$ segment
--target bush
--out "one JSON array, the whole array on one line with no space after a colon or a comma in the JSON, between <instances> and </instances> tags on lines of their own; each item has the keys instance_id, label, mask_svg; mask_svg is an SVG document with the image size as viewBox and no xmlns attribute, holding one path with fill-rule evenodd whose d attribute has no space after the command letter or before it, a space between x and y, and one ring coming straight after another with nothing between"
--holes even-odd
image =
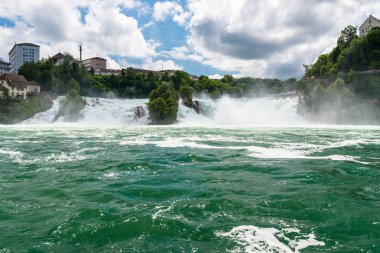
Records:
<instances>
[{"instance_id":1,"label":"bush","mask_svg":"<svg viewBox=\"0 0 380 253\"><path fill-rule=\"evenodd\" d=\"M178 96L176 92L173 87L165 83L159 85L157 89L153 90L150 95L150 99L148 104L149 112L149 116L152 124L174 124L177 118L178 104Z\"/></svg>"},{"instance_id":2,"label":"bush","mask_svg":"<svg viewBox=\"0 0 380 253\"><path fill-rule=\"evenodd\" d=\"M188 107L192 107L193 105L192 97L193 93L193 89L190 86L186 85L180 87L179 94L181 98L184 105Z\"/></svg>"}]
</instances>

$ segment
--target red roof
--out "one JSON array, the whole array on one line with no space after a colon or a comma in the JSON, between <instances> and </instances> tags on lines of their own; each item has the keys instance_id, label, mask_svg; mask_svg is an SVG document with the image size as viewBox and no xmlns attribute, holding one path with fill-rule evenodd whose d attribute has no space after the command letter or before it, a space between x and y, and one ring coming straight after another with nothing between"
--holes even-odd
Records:
<instances>
[{"instance_id":1,"label":"red roof","mask_svg":"<svg viewBox=\"0 0 380 253\"><path fill-rule=\"evenodd\" d=\"M60 53L58 53L52 57L50 58L56 59L60 59L64 57L64 55L63 54L59 52Z\"/></svg>"},{"instance_id":2,"label":"red roof","mask_svg":"<svg viewBox=\"0 0 380 253\"><path fill-rule=\"evenodd\" d=\"M23 75L11 74L7 73L0 76L0 80L5 80L8 84L9 86L19 88L26 88L28 84L28 82Z\"/></svg>"}]
</instances>

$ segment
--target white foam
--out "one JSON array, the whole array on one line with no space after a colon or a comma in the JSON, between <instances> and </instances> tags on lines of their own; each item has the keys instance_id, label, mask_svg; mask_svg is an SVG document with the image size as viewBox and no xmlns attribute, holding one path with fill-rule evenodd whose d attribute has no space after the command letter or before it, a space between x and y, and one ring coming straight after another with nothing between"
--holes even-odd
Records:
<instances>
[{"instance_id":1,"label":"white foam","mask_svg":"<svg viewBox=\"0 0 380 253\"><path fill-rule=\"evenodd\" d=\"M49 163L52 162L59 163L63 163L76 161L80 161L85 160L92 157L92 156L85 155L81 155L77 152L76 152L69 154L62 152L63 153L51 154L44 158L45 161Z\"/></svg>"},{"instance_id":2,"label":"white foam","mask_svg":"<svg viewBox=\"0 0 380 253\"><path fill-rule=\"evenodd\" d=\"M197 125L201 126L210 125L222 125L259 126L276 126L281 125L285 126L294 125L304 125L309 123L307 121L296 113L298 100L297 98L274 98L270 97L264 98L232 98L224 95L222 98L213 100L207 97L198 98L204 111L204 115L198 115L192 110L180 104L178 116L179 123L180 125L191 126Z\"/></svg>"},{"instance_id":3,"label":"white foam","mask_svg":"<svg viewBox=\"0 0 380 253\"><path fill-rule=\"evenodd\" d=\"M112 179L117 179L119 176L119 174L114 172L108 172L110 173L106 173L102 176L105 178Z\"/></svg>"},{"instance_id":4,"label":"white foam","mask_svg":"<svg viewBox=\"0 0 380 253\"><path fill-rule=\"evenodd\" d=\"M239 226L234 228L228 232L216 232L217 236L231 239L238 245L231 252L247 252L245 253L256 252L297 253L301 250L311 246L324 246L326 243L316 240L315 234L302 235L298 229L285 230L281 231L275 228L261 228L254 226ZM287 237L285 233L298 233L293 240ZM281 242L279 238L283 239L289 243L287 244Z\"/></svg>"},{"instance_id":5,"label":"white foam","mask_svg":"<svg viewBox=\"0 0 380 253\"><path fill-rule=\"evenodd\" d=\"M311 155L316 151L320 151L322 148L306 149L308 150L297 149L290 144L284 144L285 147L268 148L256 146L216 146L200 143L202 141L222 140L220 138L216 137L203 138L190 136L186 138L182 137L168 137L164 140L153 140L145 139L144 137L135 139L129 139L121 141L119 145L153 145L164 148L179 148L184 147L202 149L218 149L241 150L246 150L249 152L248 156L249 156L261 159L299 159L322 160L347 161L365 164L369 163L359 161L360 157L349 156L345 155L314 156ZM241 140L234 140L237 141Z\"/></svg>"},{"instance_id":6,"label":"white foam","mask_svg":"<svg viewBox=\"0 0 380 253\"><path fill-rule=\"evenodd\" d=\"M0 154L6 155L12 159L17 162L20 162L22 159L23 155L24 154L18 151L13 151L4 149L0 149Z\"/></svg>"}]
</instances>

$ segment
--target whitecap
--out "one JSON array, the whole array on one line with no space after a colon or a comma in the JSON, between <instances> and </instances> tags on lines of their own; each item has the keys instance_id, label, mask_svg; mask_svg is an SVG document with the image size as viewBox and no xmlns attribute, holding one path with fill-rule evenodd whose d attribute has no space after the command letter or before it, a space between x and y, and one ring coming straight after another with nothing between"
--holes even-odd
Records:
<instances>
[{"instance_id":1,"label":"whitecap","mask_svg":"<svg viewBox=\"0 0 380 253\"><path fill-rule=\"evenodd\" d=\"M108 172L110 173L106 173L102 176L105 178L110 179L117 179L119 176L119 174L115 172Z\"/></svg>"},{"instance_id":2,"label":"whitecap","mask_svg":"<svg viewBox=\"0 0 380 253\"><path fill-rule=\"evenodd\" d=\"M317 240L314 234L310 234L302 235L298 229L284 230L281 231L275 228L262 228L254 226L239 226L234 228L228 232L216 232L217 237L222 237L231 239L238 245L231 252L244 252L248 253L253 252L265 252L288 253L299 253L301 250L311 246L325 246L325 243ZM297 233L293 240L286 236L287 233ZM289 242L286 245L283 241ZM283 239L281 242L279 238Z\"/></svg>"}]
</instances>

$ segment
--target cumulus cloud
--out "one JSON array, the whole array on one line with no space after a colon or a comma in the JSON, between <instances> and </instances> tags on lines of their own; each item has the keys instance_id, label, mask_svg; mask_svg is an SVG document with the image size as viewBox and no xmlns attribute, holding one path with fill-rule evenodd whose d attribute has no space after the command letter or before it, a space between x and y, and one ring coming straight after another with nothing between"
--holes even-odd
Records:
<instances>
[{"instance_id":1,"label":"cumulus cloud","mask_svg":"<svg viewBox=\"0 0 380 253\"><path fill-rule=\"evenodd\" d=\"M171 1L167 1L163 2L157 2L154 4L153 11L153 18L157 21L165 21L168 17L172 17L174 22L179 23L177 24L183 25L187 20L189 16L189 13L184 11L182 6L179 3Z\"/></svg>"},{"instance_id":2,"label":"cumulus cloud","mask_svg":"<svg viewBox=\"0 0 380 253\"><path fill-rule=\"evenodd\" d=\"M223 76L219 74L215 74L207 76L211 79L214 79L219 80L223 78Z\"/></svg>"},{"instance_id":3,"label":"cumulus cloud","mask_svg":"<svg viewBox=\"0 0 380 253\"><path fill-rule=\"evenodd\" d=\"M33 42L41 45L41 56L44 57L55 54L59 51L64 52L69 52L77 56L79 44L83 44L83 52L84 58L96 56L107 57L113 55L141 58L153 57L156 53L157 42L145 39L137 20L124 14L123 8L141 8L145 6L139 1L135 0L109 0L105 1L75 0L60 1L40 0L31 1L27 0L20 0L4 2L0 10L0 16L12 20L16 26L12 27L0 27L0 43L9 47L3 46L0 50L0 54L5 57L15 41L20 42ZM87 9L87 14L84 18L84 22L81 21L81 13L79 8Z\"/></svg>"},{"instance_id":4,"label":"cumulus cloud","mask_svg":"<svg viewBox=\"0 0 380 253\"><path fill-rule=\"evenodd\" d=\"M155 61L151 59L148 59L144 64L137 66L143 69L147 69L154 70L158 71L163 69L166 70L183 70L183 68L182 66L177 64L172 60L157 60Z\"/></svg>"},{"instance_id":5,"label":"cumulus cloud","mask_svg":"<svg viewBox=\"0 0 380 253\"><path fill-rule=\"evenodd\" d=\"M313 63L319 55L333 48L341 30L348 24L359 25L370 14L380 17L380 2L372 0L310 0L306 1L294 0L233 0L189 0L184 4L177 0L158 1L150 6L143 0L69 0L61 1L39 0L18 0L1 3L0 17L11 20L14 24L10 27L0 26L0 57L7 59L8 52L15 42L33 42L41 45L41 57L52 56L59 51L71 53L78 58L78 44L83 44L84 58L98 56L107 58L111 67L123 66L122 61L111 61L111 59L136 58L141 63L139 67L161 69L162 63L166 68L183 69L174 60L188 61L192 64L204 64L222 72L235 73L241 75L281 77L301 76L303 72L302 65ZM170 32L170 26L164 26L165 30L160 30L160 25L170 19L188 31L183 44L155 40L154 34ZM143 15L149 14L150 20L144 19L145 24L139 24L139 19L126 15L131 8ZM172 49L167 49L166 43L176 45ZM152 32L144 31L155 24Z\"/></svg>"},{"instance_id":6,"label":"cumulus cloud","mask_svg":"<svg viewBox=\"0 0 380 253\"><path fill-rule=\"evenodd\" d=\"M281 77L298 76L302 74L302 63L312 63L320 53L335 45L337 36L344 27L350 24L359 25L366 15L376 10L380 13L380 4L373 1L345 0L322 1L316 0L305 1L291 0L286 1L278 0L269 1L265 0L250 1L246 0L237 0L233 1L225 0L216 1L208 0L189 0L187 8L191 14L187 27L190 33L186 46L172 49L168 54L174 58L195 60L213 67L222 71L237 72L247 75L264 76L276 76Z\"/></svg>"}]
</instances>

